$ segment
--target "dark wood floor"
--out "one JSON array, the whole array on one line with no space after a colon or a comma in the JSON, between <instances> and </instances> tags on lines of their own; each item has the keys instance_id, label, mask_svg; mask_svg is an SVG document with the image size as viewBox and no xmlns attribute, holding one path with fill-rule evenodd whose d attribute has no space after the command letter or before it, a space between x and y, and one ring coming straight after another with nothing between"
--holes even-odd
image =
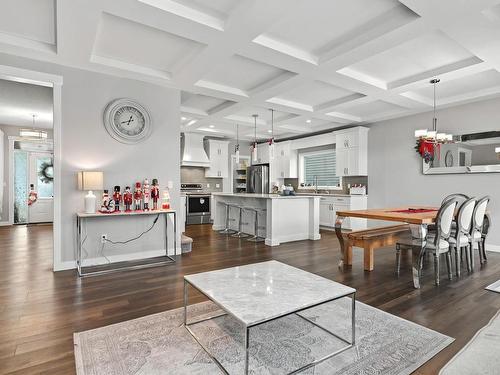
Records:
<instances>
[{"instance_id":1,"label":"dark wood floor","mask_svg":"<svg viewBox=\"0 0 500 375\"><path fill-rule=\"evenodd\" d=\"M467 342L479 328L485 325L500 307L500 295L482 290L486 285L500 278L500 254L490 254L488 264L481 270L451 282L443 279L441 287L433 287L431 270L425 273L422 290L414 290L411 281L409 256L404 259L401 279L394 278L394 253L392 249L380 250L376 255L376 269L370 273L362 271L362 254L355 252L353 269L341 271L336 266L338 259L338 242L332 232L322 232L323 240L295 242L272 248L214 234L208 225L188 227L187 234L194 239L193 252L180 258L176 265L83 279L78 279L73 270L52 274L52 231L50 226L0 227L0 374L74 374L73 333L175 308L182 306L182 276L186 274L275 259L357 288L360 301L454 337L457 341L416 372L416 374L436 374L441 366ZM202 296L195 296L194 302L203 300Z\"/></svg>"}]
</instances>

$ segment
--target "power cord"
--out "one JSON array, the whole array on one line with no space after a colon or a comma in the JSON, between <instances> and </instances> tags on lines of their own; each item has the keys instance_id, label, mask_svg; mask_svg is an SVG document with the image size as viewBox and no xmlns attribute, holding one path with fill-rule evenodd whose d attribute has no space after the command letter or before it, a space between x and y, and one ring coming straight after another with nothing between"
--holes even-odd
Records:
<instances>
[{"instance_id":1,"label":"power cord","mask_svg":"<svg viewBox=\"0 0 500 375\"><path fill-rule=\"evenodd\" d=\"M130 242L134 241L140 238L145 234L149 232L153 229L157 222L160 216L160 214L158 214L154 220L150 228L145 231L144 231L139 235L131 239L123 241L113 241L108 239L104 239L105 242L113 244L126 244Z\"/></svg>"}]
</instances>

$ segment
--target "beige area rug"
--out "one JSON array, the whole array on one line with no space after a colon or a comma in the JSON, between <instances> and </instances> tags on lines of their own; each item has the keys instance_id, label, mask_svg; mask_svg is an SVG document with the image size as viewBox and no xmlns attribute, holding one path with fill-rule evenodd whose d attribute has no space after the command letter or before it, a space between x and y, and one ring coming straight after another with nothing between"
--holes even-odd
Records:
<instances>
[{"instance_id":1,"label":"beige area rug","mask_svg":"<svg viewBox=\"0 0 500 375\"><path fill-rule=\"evenodd\" d=\"M142 375L187 374L221 374L220 370L189 334L182 325L183 309L181 308L96 329L74 334L74 350L78 375L122 375L131 374ZM454 339L362 303L356 302L356 322L357 346L302 373L307 374L341 374L345 375L366 374L402 375L411 373L451 343ZM294 314L250 329L250 374L286 374L345 345L339 340ZM231 374L243 374L243 330L232 317L224 316L192 326L196 333ZM350 299L342 299L331 303L313 308L300 314L347 339L350 333ZM220 312L216 306L209 302L189 306L189 318L200 318Z\"/></svg>"},{"instance_id":2,"label":"beige area rug","mask_svg":"<svg viewBox=\"0 0 500 375\"><path fill-rule=\"evenodd\" d=\"M473 338L446 364L440 372L440 375L496 375L500 374L500 310L490 321L487 325L477 332Z\"/></svg>"}]
</instances>

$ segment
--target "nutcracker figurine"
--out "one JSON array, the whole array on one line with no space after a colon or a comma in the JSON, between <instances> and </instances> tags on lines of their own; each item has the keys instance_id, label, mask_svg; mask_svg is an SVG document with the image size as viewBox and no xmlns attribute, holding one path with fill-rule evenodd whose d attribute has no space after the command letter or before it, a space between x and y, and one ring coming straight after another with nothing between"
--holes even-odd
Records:
<instances>
[{"instance_id":1,"label":"nutcracker figurine","mask_svg":"<svg viewBox=\"0 0 500 375\"><path fill-rule=\"evenodd\" d=\"M140 182L136 182L134 192L134 210L139 211L141 211L142 206L141 208L142 199L143 195Z\"/></svg>"},{"instance_id":2,"label":"nutcracker figurine","mask_svg":"<svg viewBox=\"0 0 500 375\"><path fill-rule=\"evenodd\" d=\"M102 201L100 212L103 213L110 213L114 211L114 202L113 200L109 195L107 188L106 190L103 190Z\"/></svg>"},{"instance_id":3,"label":"nutcracker figurine","mask_svg":"<svg viewBox=\"0 0 500 375\"><path fill-rule=\"evenodd\" d=\"M163 191L162 202L162 209L170 209L170 197L169 190L167 187L167 189Z\"/></svg>"},{"instance_id":4,"label":"nutcracker figurine","mask_svg":"<svg viewBox=\"0 0 500 375\"><path fill-rule=\"evenodd\" d=\"M114 192L112 197L114 202L114 210L115 212L119 212L120 210L120 204L122 197L121 193L120 192L120 186L114 186Z\"/></svg>"},{"instance_id":5,"label":"nutcracker figurine","mask_svg":"<svg viewBox=\"0 0 500 375\"><path fill-rule=\"evenodd\" d=\"M158 208L158 202L160 194L160 191L158 183L158 178L157 180L156 178L152 180L151 194L151 198L153 202L153 210L157 210Z\"/></svg>"},{"instance_id":6,"label":"nutcracker figurine","mask_svg":"<svg viewBox=\"0 0 500 375\"><path fill-rule=\"evenodd\" d=\"M30 184L30 189L28 197L28 205L30 206L37 201L37 193L34 188L34 184Z\"/></svg>"},{"instance_id":7,"label":"nutcracker figurine","mask_svg":"<svg viewBox=\"0 0 500 375\"><path fill-rule=\"evenodd\" d=\"M132 195L130 186L126 186L123 197L123 201L125 206L125 210L126 212L130 212L133 199L133 195Z\"/></svg>"},{"instance_id":8,"label":"nutcracker figurine","mask_svg":"<svg viewBox=\"0 0 500 375\"><path fill-rule=\"evenodd\" d=\"M144 178L143 188L142 193L143 191L143 208L145 211L149 211L149 205L151 193L149 182L147 178L145 180Z\"/></svg>"}]
</instances>

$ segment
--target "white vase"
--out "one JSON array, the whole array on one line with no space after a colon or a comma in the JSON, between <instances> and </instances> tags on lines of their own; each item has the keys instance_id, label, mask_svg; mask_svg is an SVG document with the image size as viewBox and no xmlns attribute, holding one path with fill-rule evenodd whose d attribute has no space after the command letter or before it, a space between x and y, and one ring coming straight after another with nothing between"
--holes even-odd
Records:
<instances>
[{"instance_id":1,"label":"white vase","mask_svg":"<svg viewBox=\"0 0 500 375\"><path fill-rule=\"evenodd\" d=\"M91 214L96 212L96 197L90 189L88 193L85 197L85 213Z\"/></svg>"}]
</instances>

